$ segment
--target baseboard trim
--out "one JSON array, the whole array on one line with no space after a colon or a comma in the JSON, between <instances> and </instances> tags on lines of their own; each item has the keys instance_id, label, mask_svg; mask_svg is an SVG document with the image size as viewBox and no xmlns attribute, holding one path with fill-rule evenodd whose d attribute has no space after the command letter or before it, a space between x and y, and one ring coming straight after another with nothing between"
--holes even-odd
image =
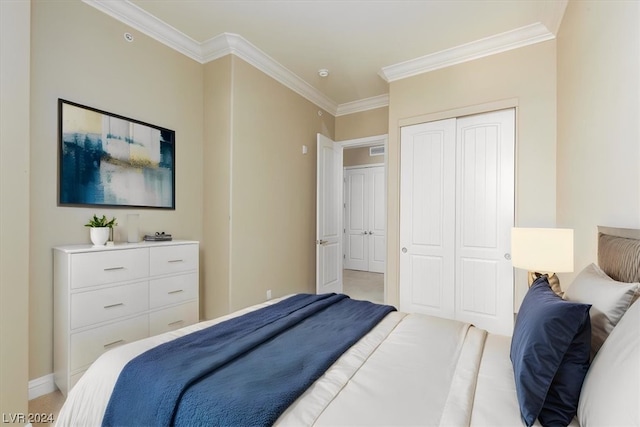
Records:
<instances>
[{"instance_id":1,"label":"baseboard trim","mask_svg":"<svg viewBox=\"0 0 640 427\"><path fill-rule=\"evenodd\" d=\"M57 390L54 380L54 373L29 381L28 388L28 396L29 400L51 393Z\"/></svg>"}]
</instances>

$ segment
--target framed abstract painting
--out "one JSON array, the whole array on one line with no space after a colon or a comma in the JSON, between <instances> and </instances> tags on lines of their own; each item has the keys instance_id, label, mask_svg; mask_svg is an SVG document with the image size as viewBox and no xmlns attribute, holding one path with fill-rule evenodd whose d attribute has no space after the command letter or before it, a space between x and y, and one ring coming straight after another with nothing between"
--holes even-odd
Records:
<instances>
[{"instance_id":1,"label":"framed abstract painting","mask_svg":"<svg viewBox=\"0 0 640 427\"><path fill-rule=\"evenodd\" d=\"M96 205L108 207L125 207L175 209L175 131L85 106L59 98L59 166L58 203L62 206L79 206Z\"/></svg>"}]
</instances>

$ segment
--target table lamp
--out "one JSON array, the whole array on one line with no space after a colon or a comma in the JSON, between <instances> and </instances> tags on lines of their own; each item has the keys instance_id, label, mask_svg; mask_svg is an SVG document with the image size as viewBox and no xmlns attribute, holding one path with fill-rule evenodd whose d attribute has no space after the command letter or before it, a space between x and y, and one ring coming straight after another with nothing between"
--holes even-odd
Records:
<instances>
[{"instance_id":1,"label":"table lamp","mask_svg":"<svg viewBox=\"0 0 640 427\"><path fill-rule=\"evenodd\" d=\"M512 228L511 239L511 257L513 267L528 270L528 285L542 275L547 275L550 286L556 294L563 295L559 280L555 273L573 271L573 229L547 228L517 228Z\"/></svg>"}]
</instances>

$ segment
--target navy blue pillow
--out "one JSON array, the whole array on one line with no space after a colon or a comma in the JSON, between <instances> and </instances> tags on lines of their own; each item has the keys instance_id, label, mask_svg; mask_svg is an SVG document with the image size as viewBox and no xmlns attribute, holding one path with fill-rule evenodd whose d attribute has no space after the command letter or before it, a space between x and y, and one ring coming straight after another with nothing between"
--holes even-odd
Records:
<instances>
[{"instance_id":1,"label":"navy blue pillow","mask_svg":"<svg viewBox=\"0 0 640 427\"><path fill-rule=\"evenodd\" d=\"M526 425L531 426L537 418L543 426L567 426L576 414L579 396L583 381L589 366L591 331L589 312L591 305L565 301L554 293L550 287L546 276L541 276L532 285L525 296L516 319L510 355L513 366L517 393L521 415Z\"/></svg>"}]
</instances>

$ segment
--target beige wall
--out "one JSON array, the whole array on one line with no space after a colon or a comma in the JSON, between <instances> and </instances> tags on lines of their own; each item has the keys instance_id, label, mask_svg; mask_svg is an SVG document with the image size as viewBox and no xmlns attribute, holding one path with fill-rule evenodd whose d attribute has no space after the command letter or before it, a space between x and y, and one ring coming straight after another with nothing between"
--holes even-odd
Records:
<instances>
[{"instance_id":1,"label":"beige wall","mask_svg":"<svg viewBox=\"0 0 640 427\"><path fill-rule=\"evenodd\" d=\"M205 65L205 140L204 239L207 243L204 258L204 280L205 318L211 318L266 300L266 291L271 289L273 298L297 292L315 292L315 229L316 133L322 133L333 138L335 119L325 112L319 117L318 107L235 56L227 56ZM302 145L307 145L308 154L302 155Z\"/></svg>"},{"instance_id":2,"label":"beige wall","mask_svg":"<svg viewBox=\"0 0 640 427\"><path fill-rule=\"evenodd\" d=\"M387 134L389 129L389 107L383 107L336 117L335 122L335 140L340 141Z\"/></svg>"},{"instance_id":3,"label":"beige wall","mask_svg":"<svg viewBox=\"0 0 640 427\"><path fill-rule=\"evenodd\" d=\"M597 225L640 228L640 30L640 2L570 1L566 10L557 39L558 83L558 161L557 165L558 183L557 200L559 225L574 228L575 252L575 270L570 279L591 262L597 262Z\"/></svg>"},{"instance_id":4,"label":"beige wall","mask_svg":"<svg viewBox=\"0 0 640 427\"><path fill-rule=\"evenodd\" d=\"M384 155L376 156L370 156L370 147L361 147L357 148L344 149L343 154L343 166L348 167L372 164L384 164Z\"/></svg>"},{"instance_id":5,"label":"beige wall","mask_svg":"<svg viewBox=\"0 0 640 427\"><path fill-rule=\"evenodd\" d=\"M319 108L234 55L233 60L233 115L231 151L231 187L230 308L233 310L266 300L266 291L270 289L274 298L296 292L315 292L315 200L316 178L316 133L334 138L335 119L328 113L318 114ZM308 154L302 154L302 145L308 146Z\"/></svg>"},{"instance_id":6,"label":"beige wall","mask_svg":"<svg viewBox=\"0 0 640 427\"><path fill-rule=\"evenodd\" d=\"M203 66L80 1L55 2L36 0L32 2L31 134L30 251L29 324L29 373L31 380L52 373L52 247L59 244L89 243L88 230L83 226L93 213L115 216L121 225L116 228L116 241L125 239L126 213L140 213L141 233L160 231L171 232L176 238L200 240L202 236L203 136ZM59 97L86 105L171 129L176 131L176 211L144 209L117 209L57 207L57 170L58 144L57 101ZM125 42L123 35L125 31L132 31L136 40L132 43Z\"/></svg>"},{"instance_id":7,"label":"beige wall","mask_svg":"<svg viewBox=\"0 0 640 427\"><path fill-rule=\"evenodd\" d=\"M201 317L208 319L230 312L229 272L230 224L231 167L232 113L232 56L230 55L204 65L204 145L203 156L204 162L203 223L203 267L201 271L201 281L206 285L201 287Z\"/></svg>"},{"instance_id":8,"label":"beige wall","mask_svg":"<svg viewBox=\"0 0 640 427\"><path fill-rule=\"evenodd\" d=\"M556 50L555 41L549 41L394 82L390 86L389 126L388 213L387 303L398 304L399 246L399 142L400 126L476 112L491 107L517 105L516 178L516 224L522 226L555 226L556 179L555 174L556 138ZM525 279L516 276L516 297L520 299L526 288ZM491 102L490 107L473 107Z\"/></svg>"},{"instance_id":9,"label":"beige wall","mask_svg":"<svg viewBox=\"0 0 640 427\"><path fill-rule=\"evenodd\" d=\"M29 243L29 139L30 3L26 1L0 1L0 120L0 193L2 197L0 206L0 413L8 418L10 414L26 414L28 409L28 335Z\"/></svg>"}]
</instances>

